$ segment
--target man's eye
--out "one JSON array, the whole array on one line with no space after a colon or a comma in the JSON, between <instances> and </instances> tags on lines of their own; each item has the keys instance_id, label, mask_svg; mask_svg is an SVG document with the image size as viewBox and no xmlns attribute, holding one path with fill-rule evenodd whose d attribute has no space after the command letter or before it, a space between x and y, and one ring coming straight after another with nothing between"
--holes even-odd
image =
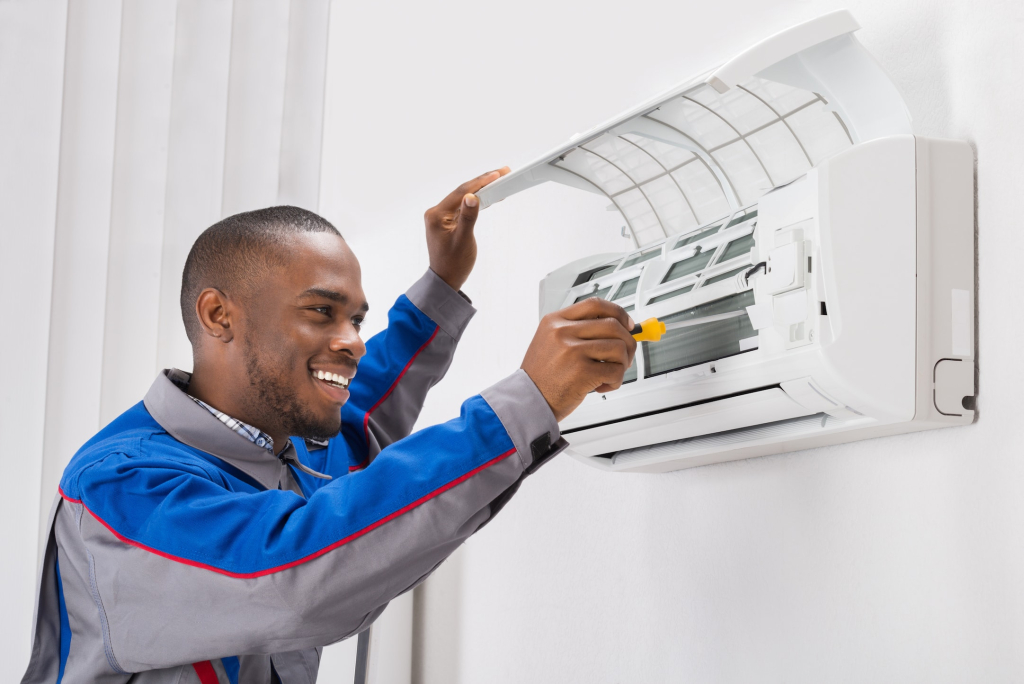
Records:
<instances>
[{"instance_id":1,"label":"man's eye","mask_svg":"<svg viewBox=\"0 0 1024 684\"><path fill-rule=\"evenodd\" d=\"M358 330L360 329L363 323L364 319L358 317L351 320L355 328Z\"/></svg>"},{"instance_id":2,"label":"man's eye","mask_svg":"<svg viewBox=\"0 0 1024 684\"><path fill-rule=\"evenodd\" d=\"M325 315L330 315L331 309L329 306L322 306L318 307L313 307L312 310L316 311Z\"/></svg>"}]
</instances>

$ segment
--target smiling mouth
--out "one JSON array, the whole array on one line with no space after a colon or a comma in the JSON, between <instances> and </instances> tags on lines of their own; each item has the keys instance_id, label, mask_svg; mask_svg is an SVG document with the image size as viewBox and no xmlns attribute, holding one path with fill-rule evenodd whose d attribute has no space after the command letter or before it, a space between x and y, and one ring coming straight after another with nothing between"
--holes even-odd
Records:
<instances>
[{"instance_id":1,"label":"smiling mouth","mask_svg":"<svg viewBox=\"0 0 1024 684\"><path fill-rule=\"evenodd\" d=\"M322 371L312 371L311 373L314 378L324 382L334 387L343 389L347 389L349 384L349 379L337 374L327 372L320 370Z\"/></svg>"}]
</instances>

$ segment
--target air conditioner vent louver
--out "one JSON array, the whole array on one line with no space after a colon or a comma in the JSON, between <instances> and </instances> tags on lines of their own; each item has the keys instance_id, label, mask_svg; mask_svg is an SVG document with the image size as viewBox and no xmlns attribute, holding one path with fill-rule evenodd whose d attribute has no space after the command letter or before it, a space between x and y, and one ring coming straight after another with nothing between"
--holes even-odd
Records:
<instances>
[{"instance_id":1,"label":"air conditioner vent louver","mask_svg":"<svg viewBox=\"0 0 1024 684\"><path fill-rule=\"evenodd\" d=\"M612 459L613 464L617 465L664 460L666 458L684 458L711 450L723 448L733 445L783 438L792 438L814 433L823 430L829 419L828 414L820 413L809 416L779 421L712 434L682 439L656 445L625 450L613 454Z\"/></svg>"}]
</instances>

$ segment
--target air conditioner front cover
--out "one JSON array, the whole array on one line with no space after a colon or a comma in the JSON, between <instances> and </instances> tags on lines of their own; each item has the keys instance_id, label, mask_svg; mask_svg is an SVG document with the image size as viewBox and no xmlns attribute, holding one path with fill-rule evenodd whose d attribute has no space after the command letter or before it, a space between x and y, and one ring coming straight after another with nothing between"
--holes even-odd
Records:
<instances>
[{"instance_id":1,"label":"air conditioner front cover","mask_svg":"<svg viewBox=\"0 0 1024 684\"><path fill-rule=\"evenodd\" d=\"M880 66L852 35L860 27L847 10L833 12L769 37L713 71L692 79L612 120L576 136L566 144L479 191L482 207L549 180L605 196L622 216L637 248L674 234L686 232L752 203L771 189L798 178L821 161L850 146L880 137L911 132L910 116L899 92Z\"/></svg>"}]
</instances>

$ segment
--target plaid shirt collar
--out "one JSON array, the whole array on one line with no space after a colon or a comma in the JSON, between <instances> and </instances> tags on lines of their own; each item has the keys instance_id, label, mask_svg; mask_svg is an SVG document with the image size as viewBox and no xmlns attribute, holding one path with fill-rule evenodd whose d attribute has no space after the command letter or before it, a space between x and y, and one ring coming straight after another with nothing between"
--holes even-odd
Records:
<instances>
[{"instance_id":1,"label":"plaid shirt collar","mask_svg":"<svg viewBox=\"0 0 1024 684\"><path fill-rule=\"evenodd\" d=\"M273 438L257 428L233 417L213 407L188 393L188 381L179 376L171 375L170 380L197 404L201 406L207 410L231 430L247 439L258 446L267 450L271 455L275 455ZM290 447L290 443L285 448L286 452Z\"/></svg>"}]
</instances>

